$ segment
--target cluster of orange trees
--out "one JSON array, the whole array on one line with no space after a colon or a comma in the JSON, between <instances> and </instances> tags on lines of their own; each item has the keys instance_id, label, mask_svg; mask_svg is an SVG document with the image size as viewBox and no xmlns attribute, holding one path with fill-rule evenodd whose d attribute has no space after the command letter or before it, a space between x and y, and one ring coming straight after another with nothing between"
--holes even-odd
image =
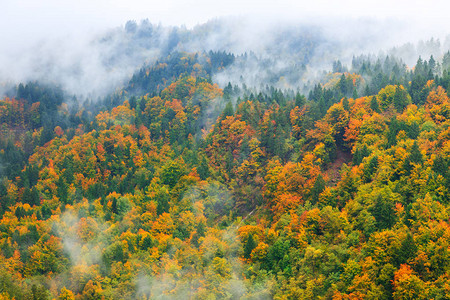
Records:
<instances>
[{"instance_id":1,"label":"cluster of orange trees","mask_svg":"<svg viewBox=\"0 0 450 300\"><path fill-rule=\"evenodd\" d=\"M448 74L436 75L427 63L420 60L414 71L404 70L403 77L387 77L387 84L372 92L378 82L367 83L365 96L357 97L366 83L363 74L335 73L324 87L317 85L308 97L271 88L260 94L241 91L240 97L231 85L222 90L202 73L200 64L175 78L156 94L128 97L125 90L121 103L85 119L86 112L79 108L72 117L72 123L42 123L47 111L42 103L23 98L6 98L0 101L2 178L0 190L0 299L267 299L444 299L450 292L450 202L450 101L448 95ZM68 105L62 101L51 111L59 116L70 115ZM168 67L160 63L158 70Z\"/></svg>"}]
</instances>

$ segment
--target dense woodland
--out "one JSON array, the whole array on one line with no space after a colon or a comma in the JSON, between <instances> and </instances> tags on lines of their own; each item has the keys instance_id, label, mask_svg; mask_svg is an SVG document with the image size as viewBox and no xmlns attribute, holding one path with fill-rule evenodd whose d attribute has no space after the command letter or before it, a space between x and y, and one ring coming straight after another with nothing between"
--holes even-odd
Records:
<instances>
[{"instance_id":1,"label":"dense woodland","mask_svg":"<svg viewBox=\"0 0 450 300\"><path fill-rule=\"evenodd\" d=\"M426 299L447 299L450 291L450 52L441 57L419 58L412 69L395 57L355 57L350 67L336 60L332 70L305 93L292 89L281 90L270 85L255 87L230 83L220 89L211 76L242 58L223 52L195 53L175 52L155 63L141 67L123 89L102 99L81 101L52 85L33 82L18 85L13 95L0 100L0 173L0 299Z\"/></svg>"}]
</instances>

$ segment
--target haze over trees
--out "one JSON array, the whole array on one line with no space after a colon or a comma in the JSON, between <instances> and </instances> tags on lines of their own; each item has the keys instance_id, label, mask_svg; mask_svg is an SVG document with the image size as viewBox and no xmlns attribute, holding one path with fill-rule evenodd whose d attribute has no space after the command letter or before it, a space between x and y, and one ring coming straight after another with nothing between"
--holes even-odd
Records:
<instances>
[{"instance_id":1,"label":"haze over trees","mask_svg":"<svg viewBox=\"0 0 450 300\"><path fill-rule=\"evenodd\" d=\"M445 299L449 293L450 273L450 170L450 51L438 56L417 57L414 66L408 67L401 57L394 55L355 55L349 64L337 59L330 62L331 68L310 82L302 81L309 65L308 50L316 39L286 37L287 52L304 51L289 57L298 59L295 64L272 70L271 64L277 56L260 57L252 52L241 54L215 49L204 51L180 51L180 45L198 43L202 26L195 32L172 30L164 49L159 43L155 47L161 51L157 59L140 66L120 89L98 99L73 95L60 86L38 81L18 83L0 102L0 299ZM160 28L148 23L128 22L124 29L127 34L123 41L132 51L145 46L144 37L156 38ZM245 78L251 68L265 71L264 76ZM241 71L242 80L235 77Z\"/></svg>"}]
</instances>

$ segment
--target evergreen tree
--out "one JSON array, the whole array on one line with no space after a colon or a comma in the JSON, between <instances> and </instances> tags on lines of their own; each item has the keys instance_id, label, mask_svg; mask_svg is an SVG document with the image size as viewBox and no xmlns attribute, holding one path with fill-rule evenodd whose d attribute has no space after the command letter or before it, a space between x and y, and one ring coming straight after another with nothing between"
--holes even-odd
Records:
<instances>
[{"instance_id":1,"label":"evergreen tree","mask_svg":"<svg viewBox=\"0 0 450 300\"><path fill-rule=\"evenodd\" d=\"M153 247L153 238L152 240L151 236L147 235L142 241L142 248L143 250L147 250L152 247Z\"/></svg>"},{"instance_id":2,"label":"evergreen tree","mask_svg":"<svg viewBox=\"0 0 450 300\"><path fill-rule=\"evenodd\" d=\"M232 101L228 101L220 117L220 120L225 120L227 116L232 116L234 115L234 111L233 106L231 102Z\"/></svg>"},{"instance_id":3,"label":"evergreen tree","mask_svg":"<svg viewBox=\"0 0 450 300\"><path fill-rule=\"evenodd\" d=\"M354 165L358 165L361 164L364 158L370 155L370 152L366 144L364 144L362 148L356 148L356 150L353 156L353 160L352 161Z\"/></svg>"},{"instance_id":4,"label":"evergreen tree","mask_svg":"<svg viewBox=\"0 0 450 300\"><path fill-rule=\"evenodd\" d=\"M209 169L209 165L205 157L205 156L202 155L200 160L200 164L197 169L197 171L199 175L202 180L206 180L209 177L210 173Z\"/></svg>"},{"instance_id":5,"label":"evergreen tree","mask_svg":"<svg viewBox=\"0 0 450 300\"><path fill-rule=\"evenodd\" d=\"M376 221L378 229L382 230L383 229L391 228L395 221L395 211L394 204L391 199L384 198L382 195L378 195L373 205L369 210L374 217Z\"/></svg>"},{"instance_id":6,"label":"evergreen tree","mask_svg":"<svg viewBox=\"0 0 450 300\"><path fill-rule=\"evenodd\" d=\"M393 117L390 122L388 127L387 136L387 148L391 147L397 144L397 135L400 130L400 126L399 123L395 117Z\"/></svg>"},{"instance_id":7,"label":"evergreen tree","mask_svg":"<svg viewBox=\"0 0 450 300\"><path fill-rule=\"evenodd\" d=\"M422 164L423 160L423 157L421 152L420 151L417 141L414 141L413 145L411 149L409 157L411 162L414 163L418 164Z\"/></svg>"},{"instance_id":8,"label":"evergreen tree","mask_svg":"<svg viewBox=\"0 0 450 300\"><path fill-rule=\"evenodd\" d=\"M378 156L376 155L374 155L370 160L368 164L364 166L364 171L363 175L364 179L365 182L369 182L373 174L376 170L378 166Z\"/></svg>"},{"instance_id":9,"label":"evergreen tree","mask_svg":"<svg viewBox=\"0 0 450 300\"><path fill-rule=\"evenodd\" d=\"M395 107L397 111L401 113L406 107L410 102L409 96L406 90L397 86L396 85L393 100L394 107Z\"/></svg>"},{"instance_id":10,"label":"evergreen tree","mask_svg":"<svg viewBox=\"0 0 450 300\"><path fill-rule=\"evenodd\" d=\"M417 250L417 246L411 233L409 231L406 237L403 241L402 241L400 249L398 250L397 263L398 265L402 264L407 263L409 259L414 258L416 255Z\"/></svg>"},{"instance_id":11,"label":"evergreen tree","mask_svg":"<svg viewBox=\"0 0 450 300\"><path fill-rule=\"evenodd\" d=\"M295 98L295 106L299 106L297 107L301 108L305 105L306 101L306 100L305 96L302 95L298 92L297 91Z\"/></svg>"},{"instance_id":12,"label":"evergreen tree","mask_svg":"<svg viewBox=\"0 0 450 300\"><path fill-rule=\"evenodd\" d=\"M319 195L324 191L325 187L325 182L321 174L320 173L317 177L313 187L311 190L311 199L313 204L318 202L319 200Z\"/></svg>"},{"instance_id":13,"label":"evergreen tree","mask_svg":"<svg viewBox=\"0 0 450 300\"><path fill-rule=\"evenodd\" d=\"M413 121L409 127L408 130L408 137L412 139L415 139L419 136L420 132L420 128L419 124L415 121Z\"/></svg>"},{"instance_id":14,"label":"evergreen tree","mask_svg":"<svg viewBox=\"0 0 450 300\"><path fill-rule=\"evenodd\" d=\"M50 218L52 214L52 212L47 203L44 203L41 207L41 211L42 217L45 221L46 220Z\"/></svg>"},{"instance_id":15,"label":"evergreen tree","mask_svg":"<svg viewBox=\"0 0 450 300\"><path fill-rule=\"evenodd\" d=\"M344 97L343 100L343 107L346 111L350 111L350 107L348 98L346 97Z\"/></svg>"},{"instance_id":16,"label":"evergreen tree","mask_svg":"<svg viewBox=\"0 0 450 300\"><path fill-rule=\"evenodd\" d=\"M40 198L39 193L36 187L37 186L33 186L33 188L31 190L31 201L30 205L39 205L40 203Z\"/></svg>"},{"instance_id":17,"label":"evergreen tree","mask_svg":"<svg viewBox=\"0 0 450 300\"><path fill-rule=\"evenodd\" d=\"M252 252L256 247L257 246L253 236L253 234L249 234L245 243L244 248L244 258L249 259L251 258L251 254Z\"/></svg>"},{"instance_id":18,"label":"evergreen tree","mask_svg":"<svg viewBox=\"0 0 450 300\"><path fill-rule=\"evenodd\" d=\"M57 196L62 204L71 204L73 203L69 203L68 190L68 186L63 177L64 176L60 176L57 182Z\"/></svg>"},{"instance_id":19,"label":"evergreen tree","mask_svg":"<svg viewBox=\"0 0 450 300\"><path fill-rule=\"evenodd\" d=\"M157 193L156 197L157 207L157 214L160 215L165 212L168 212L170 208L170 204L169 203L170 197L168 193L167 189L163 188Z\"/></svg>"},{"instance_id":20,"label":"evergreen tree","mask_svg":"<svg viewBox=\"0 0 450 300\"><path fill-rule=\"evenodd\" d=\"M431 72L432 76L433 75L437 73L437 65L435 60L433 56L434 55L431 55L429 60L428 63L428 67Z\"/></svg>"},{"instance_id":21,"label":"evergreen tree","mask_svg":"<svg viewBox=\"0 0 450 300\"><path fill-rule=\"evenodd\" d=\"M444 54L442 62L442 71L444 71L444 72L450 69L450 51L448 51Z\"/></svg>"},{"instance_id":22,"label":"evergreen tree","mask_svg":"<svg viewBox=\"0 0 450 300\"><path fill-rule=\"evenodd\" d=\"M372 96L370 102L370 108L375 112L380 113L380 109L379 106L378 101L375 96Z\"/></svg>"},{"instance_id":23,"label":"evergreen tree","mask_svg":"<svg viewBox=\"0 0 450 300\"><path fill-rule=\"evenodd\" d=\"M118 212L117 199L115 198L113 198L111 208L111 212L115 214L116 214L120 213Z\"/></svg>"},{"instance_id":24,"label":"evergreen tree","mask_svg":"<svg viewBox=\"0 0 450 300\"><path fill-rule=\"evenodd\" d=\"M445 176L449 171L448 159L447 159L440 155L437 155L433 163L433 171L440 175Z\"/></svg>"}]
</instances>

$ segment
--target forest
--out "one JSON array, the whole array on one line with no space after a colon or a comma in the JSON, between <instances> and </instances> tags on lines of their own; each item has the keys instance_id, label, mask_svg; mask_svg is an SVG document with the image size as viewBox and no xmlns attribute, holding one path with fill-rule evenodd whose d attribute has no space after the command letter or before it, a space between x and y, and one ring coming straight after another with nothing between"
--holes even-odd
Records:
<instances>
[{"instance_id":1,"label":"forest","mask_svg":"<svg viewBox=\"0 0 450 300\"><path fill-rule=\"evenodd\" d=\"M220 86L214 79L236 65L247 66L257 60L260 67L271 63L251 53L239 54L223 51L179 51L173 46L157 60L142 65L122 88L101 98L78 98L53 83L34 81L19 83L0 103L0 299L413 299L448 299L450 289L450 51L438 57L417 57L415 65L409 66L398 56L354 56L349 66L338 60L318 80L306 82L300 89L291 85L306 73L308 60L300 60L292 67L277 70L258 86L232 81ZM137 35L136 25L128 22L126 30ZM190 37L186 35L171 37L176 40ZM286 88L279 87L287 79Z\"/></svg>"}]
</instances>

